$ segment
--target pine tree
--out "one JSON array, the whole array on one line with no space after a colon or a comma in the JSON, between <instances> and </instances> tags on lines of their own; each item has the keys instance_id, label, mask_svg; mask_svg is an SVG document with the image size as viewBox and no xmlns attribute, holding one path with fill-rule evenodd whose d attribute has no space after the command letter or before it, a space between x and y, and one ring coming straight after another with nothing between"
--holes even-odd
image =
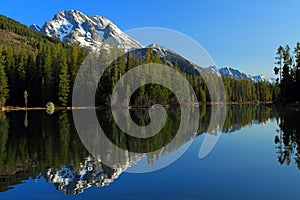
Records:
<instances>
[{"instance_id":1,"label":"pine tree","mask_svg":"<svg viewBox=\"0 0 300 200\"><path fill-rule=\"evenodd\" d=\"M283 92L282 94L284 99L290 101L292 96L293 96L293 78L291 74L292 56L291 58L290 49L288 45L285 47L284 54L284 65L282 71L282 73L281 88Z\"/></svg>"},{"instance_id":2,"label":"pine tree","mask_svg":"<svg viewBox=\"0 0 300 200\"><path fill-rule=\"evenodd\" d=\"M282 67L283 63L284 53L285 52L283 47L281 46L280 45L276 53L277 56L274 58L276 59L275 63L276 65L274 69L275 75L278 75L279 73L279 80L281 83L282 73Z\"/></svg>"},{"instance_id":3,"label":"pine tree","mask_svg":"<svg viewBox=\"0 0 300 200\"><path fill-rule=\"evenodd\" d=\"M7 82L10 90L9 91L9 95L7 95L11 98L8 98L8 102L6 103L12 104L14 103L16 94L14 87L16 87L17 86L15 76L16 72L15 74L15 61L13 48L9 45L3 47L2 58L3 56L3 65L5 62L5 70L7 78Z\"/></svg>"},{"instance_id":4,"label":"pine tree","mask_svg":"<svg viewBox=\"0 0 300 200\"><path fill-rule=\"evenodd\" d=\"M70 77L68 73L68 69L67 62L66 53L62 50L60 54L61 56L59 63L60 73L59 71L59 75L58 94L58 98L60 105L65 106L69 105L68 104L70 92L70 81L69 79Z\"/></svg>"},{"instance_id":5,"label":"pine tree","mask_svg":"<svg viewBox=\"0 0 300 200\"><path fill-rule=\"evenodd\" d=\"M3 58L1 54L1 51L0 54L0 107L5 105L6 102L8 97L9 91L8 86L8 82L4 67L4 66L3 62L4 64Z\"/></svg>"},{"instance_id":6,"label":"pine tree","mask_svg":"<svg viewBox=\"0 0 300 200\"><path fill-rule=\"evenodd\" d=\"M295 60L295 65L294 69L295 73L295 91L300 91L300 43L299 41L296 45L295 50L294 48ZM296 92L296 97L299 102L300 99L300 93L298 92Z\"/></svg>"},{"instance_id":7,"label":"pine tree","mask_svg":"<svg viewBox=\"0 0 300 200\"><path fill-rule=\"evenodd\" d=\"M19 56L17 70L18 75L17 73L20 82L18 83L23 84L25 81L26 75L25 66L26 68L27 59L27 55L25 49L25 44L22 44L22 48L20 53Z\"/></svg>"},{"instance_id":8,"label":"pine tree","mask_svg":"<svg viewBox=\"0 0 300 200\"><path fill-rule=\"evenodd\" d=\"M79 54L80 48L78 44L74 44L76 45L73 45L71 52L69 69L70 73L69 71L71 78L70 76L71 84L73 84L74 83L77 73L79 69L79 65L80 66L78 61L79 59L80 54L79 56Z\"/></svg>"},{"instance_id":9,"label":"pine tree","mask_svg":"<svg viewBox=\"0 0 300 200\"><path fill-rule=\"evenodd\" d=\"M39 96L40 87L38 83L38 74L35 61L35 57L32 53L28 56L28 60L26 66L26 80L25 87L28 91L29 94L30 92L30 96L28 98L29 106L36 105L38 105L40 102L40 94Z\"/></svg>"}]
</instances>

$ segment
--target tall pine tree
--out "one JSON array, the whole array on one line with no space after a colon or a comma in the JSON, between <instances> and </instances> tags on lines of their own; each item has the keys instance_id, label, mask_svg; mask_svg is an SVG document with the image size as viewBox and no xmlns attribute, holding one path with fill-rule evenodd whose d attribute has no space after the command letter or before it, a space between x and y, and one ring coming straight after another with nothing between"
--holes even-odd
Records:
<instances>
[{"instance_id":1,"label":"tall pine tree","mask_svg":"<svg viewBox=\"0 0 300 200\"><path fill-rule=\"evenodd\" d=\"M294 72L295 76L295 91L300 91L300 43L299 41L296 45L295 50L294 48L295 60L295 65L294 69L295 73ZM300 93L298 92L296 92L297 99L299 102L300 98Z\"/></svg>"},{"instance_id":2,"label":"tall pine tree","mask_svg":"<svg viewBox=\"0 0 300 200\"><path fill-rule=\"evenodd\" d=\"M3 57L2 56L0 51L0 107L4 106L8 97L9 90L8 87L7 77L5 72L4 65Z\"/></svg>"},{"instance_id":3,"label":"tall pine tree","mask_svg":"<svg viewBox=\"0 0 300 200\"><path fill-rule=\"evenodd\" d=\"M62 49L60 52L59 71L59 75L58 94L58 100L60 105L63 106L67 106L69 101L70 91L70 76L68 73L68 68L66 54Z\"/></svg>"}]
</instances>

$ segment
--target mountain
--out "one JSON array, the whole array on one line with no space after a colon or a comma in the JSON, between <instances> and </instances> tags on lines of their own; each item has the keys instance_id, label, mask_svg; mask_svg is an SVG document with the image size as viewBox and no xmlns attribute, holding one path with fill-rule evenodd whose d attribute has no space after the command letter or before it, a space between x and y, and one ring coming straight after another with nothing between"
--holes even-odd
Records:
<instances>
[{"instance_id":1,"label":"mountain","mask_svg":"<svg viewBox=\"0 0 300 200\"><path fill-rule=\"evenodd\" d=\"M255 82L259 82L263 81L261 82L266 82L270 84L274 84L276 83L276 79L274 78L270 78L264 75L255 75L257 76L252 76L252 78Z\"/></svg>"},{"instance_id":2,"label":"mountain","mask_svg":"<svg viewBox=\"0 0 300 200\"><path fill-rule=\"evenodd\" d=\"M166 59L169 66L174 66L176 62L181 69L189 74L200 74L198 73L204 69L190 62L173 51L157 44L152 44L144 48L143 46L123 32L114 24L109 20L101 16L88 16L76 10L68 10L66 11L62 11L54 15L53 19L47 22L41 27L35 24L30 26L31 29L70 44L79 43L79 45L91 51L98 52L103 45L111 44L116 45L127 50L133 50L137 57L140 55L145 56L147 49L151 48L153 52L158 52L162 60Z\"/></svg>"},{"instance_id":3,"label":"mountain","mask_svg":"<svg viewBox=\"0 0 300 200\"><path fill-rule=\"evenodd\" d=\"M250 80L252 79L251 76L232 68L227 67L223 67L218 70L220 74L225 76L237 79L241 78L243 79Z\"/></svg>"},{"instance_id":4,"label":"mountain","mask_svg":"<svg viewBox=\"0 0 300 200\"><path fill-rule=\"evenodd\" d=\"M211 73L218 75L223 75L231 78L238 79L252 80L254 82L265 82L269 84L274 84L276 83L276 79L267 77L268 76L262 75L249 75L236 69L235 69L228 67L223 67L219 69L215 66L211 66L206 68L205 69L205 70Z\"/></svg>"},{"instance_id":5,"label":"mountain","mask_svg":"<svg viewBox=\"0 0 300 200\"><path fill-rule=\"evenodd\" d=\"M158 52L161 58L162 59L166 59L168 64L173 67L177 62L182 71L184 71L189 74L196 74L208 72L217 75L223 75L237 79L241 78L255 82L264 81L270 84L274 84L276 82L274 78L269 78L263 75L248 75L238 70L229 67L225 67L218 69L214 66L203 69L203 68L190 62L175 52L159 45L160 44L152 44L144 48L142 45L121 31L114 23L102 16L88 16L79 11L73 10L65 10L67 11L62 11L54 15L53 19L48 21L41 27L35 24L30 26L31 29L70 44L79 43L80 46L92 51L97 52L104 46L111 44L128 50L134 49L136 54L146 55L146 49L150 48L154 51Z\"/></svg>"},{"instance_id":6,"label":"mountain","mask_svg":"<svg viewBox=\"0 0 300 200\"><path fill-rule=\"evenodd\" d=\"M31 25L30 28L35 31L43 33L49 36L70 44L79 43L79 45L89 50L96 51L96 52L100 50L101 46L109 44L123 48L127 50L130 49L140 48L143 46L123 32L113 23L108 19L107 19L102 16L88 16L79 11L73 10L68 10L66 11L62 11L54 15L53 19L48 21L41 27L35 24Z\"/></svg>"},{"instance_id":7,"label":"mountain","mask_svg":"<svg viewBox=\"0 0 300 200\"><path fill-rule=\"evenodd\" d=\"M145 58L148 49L152 49L151 50L154 56L157 52L162 62L163 61L166 61L169 66L173 67L177 64L180 69L180 70L185 72L189 75L198 75L202 73L202 74L207 72L201 67L191 62L180 55L178 54L174 51L158 44L151 44L146 47L138 49L136 49L130 53L133 53L136 58L140 57Z\"/></svg>"}]
</instances>

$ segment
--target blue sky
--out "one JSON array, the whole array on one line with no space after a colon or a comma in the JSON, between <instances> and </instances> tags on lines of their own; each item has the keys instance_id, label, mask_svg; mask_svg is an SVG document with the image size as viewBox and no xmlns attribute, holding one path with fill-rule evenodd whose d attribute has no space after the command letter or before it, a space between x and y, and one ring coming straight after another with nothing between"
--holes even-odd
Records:
<instances>
[{"instance_id":1,"label":"blue sky","mask_svg":"<svg viewBox=\"0 0 300 200\"><path fill-rule=\"evenodd\" d=\"M77 0L60 0L56 1L52 0L30 0L26 1L20 0L2 0L0 6L0 13L17 20L27 25L34 23L41 25L47 20L52 19L53 15L61 10L71 9L75 9L89 15L101 15L111 20L123 30L144 27L160 27L172 29L183 33L193 38L205 48L219 67L224 65L234 67L250 74L265 74L269 76L273 76L274 59L276 50L278 46L288 44L293 47L297 41L300 41L300 26L299 17L300 1L296 0L267 0L263 1L259 0L190 0L184 1L180 0L164 1L154 0L150 1L132 0L125 1Z\"/></svg>"}]
</instances>

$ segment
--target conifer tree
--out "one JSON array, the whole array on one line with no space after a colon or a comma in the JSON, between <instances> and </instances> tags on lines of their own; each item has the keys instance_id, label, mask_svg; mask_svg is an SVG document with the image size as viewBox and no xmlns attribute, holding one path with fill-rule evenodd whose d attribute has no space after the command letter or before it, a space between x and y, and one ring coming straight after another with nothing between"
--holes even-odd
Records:
<instances>
[{"instance_id":1,"label":"conifer tree","mask_svg":"<svg viewBox=\"0 0 300 200\"><path fill-rule=\"evenodd\" d=\"M4 63L3 58L1 54L1 51L0 53L0 107L5 105L6 102L8 97L9 92L7 78L4 67Z\"/></svg>"},{"instance_id":2,"label":"conifer tree","mask_svg":"<svg viewBox=\"0 0 300 200\"><path fill-rule=\"evenodd\" d=\"M66 53L63 51L62 50L60 54L61 56L59 63L59 66L60 70L59 75L58 94L58 100L60 104L60 105L65 106L69 105L68 104L70 93L70 77L68 73L68 69L67 62Z\"/></svg>"},{"instance_id":3,"label":"conifer tree","mask_svg":"<svg viewBox=\"0 0 300 200\"><path fill-rule=\"evenodd\" d=\"M295 91L297 91L296 93L297 99L299 102L300 98L300 93L298 91L300 91L300 42L297 42L296 46L294 50L295 58L295 65L294 69L295 73Z\"/></svg>"},{"instance_id":4,"label":"conifer tree","mask_svg":"<svg viewBox=\"0 0 300 200\"><path fill-rule=\"evenodd\" d=\"M285 47L284 54L284 65L282 70L282 74L281 87L283 91L283 95L284 99L288 100L292 95L293 85L293 78L291 74L292 57L291 57L290 53L290 49L288 45Z\"/></svg>"},{"instance_id":5,"label":"conifer tree","mask_svg":"<svg viewBox=\"0 0 300 200\"><path fill-rule=\"evenodd\" d=\"M17 73L20 82L18 83L23 84L25 82L26 74L25 68L26 66L27 61L27 57L25 49L25 44L22 44L22 48L20 53L19 55L17 69L17 71L18 75Z\"/></svg>"},{"instance_id":6,"label":"conifer tree","mask_svg":"<svg viewBox=\"0 0 300 200\"><path fill-rule=\"evenodd\" d=\"M80 63L78 62L80 54L79 55L80 51L80 48L78 44L76 42L75 46L74 44L71 51L70 60L71 58L69 68L70 73L69 71L71 78L70 76L71 84L72 85L74 83L76 76L80 66Z\"/></svg>"},{"instance_id":7,"label":"conifer tree","mask_svg":"<svg viewBox=\"0 0 300 200\"><path fill-rule=\"evenodd\" d=\"M282 69L284 54L284 48L281 46L280 45L276 53L277 56L274 58L276 59L275 63L276 65L274 69L275 75L278 75L279 73L279 82L281 82L282 74Z\"/></svg>"}]
</instances>

